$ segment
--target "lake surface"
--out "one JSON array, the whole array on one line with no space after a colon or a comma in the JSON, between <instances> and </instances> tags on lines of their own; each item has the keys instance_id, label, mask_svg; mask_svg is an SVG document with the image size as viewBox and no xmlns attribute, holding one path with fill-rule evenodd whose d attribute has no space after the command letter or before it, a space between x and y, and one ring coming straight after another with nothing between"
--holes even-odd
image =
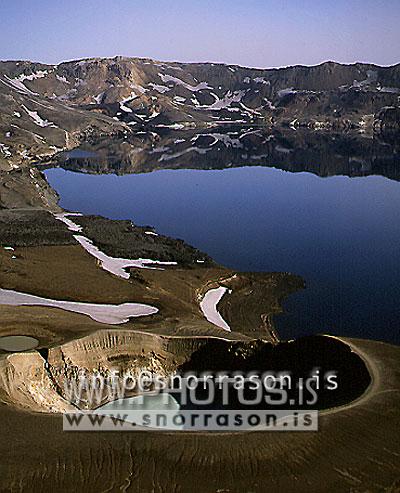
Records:
<instances>
[{"instance_id":1,"label":"lake surface","mask_svg":"<svg viewBox=\"0 0 400 493\"><path fill-rule=\"evenodd\" d=\"M398 182L379 176L353 177L337 176L322 178L309 173L294 173L266 167L241 167L221 170L165 170L142 174L112 175L98 175L78 173L57 168L46 171L48 180L61 196L60 205L65 209L101 215L114 219L130 219L138 225L153 225L159 233L182 239L212 256L218 263L243 271L289 271L303 276L307 286L305 290L289 297L285 304L287 314L277 317L279 334L286 339L313 333L328 333L384 340L399 343L400 297L400 186Z\"/></svg>"}]
</instances>

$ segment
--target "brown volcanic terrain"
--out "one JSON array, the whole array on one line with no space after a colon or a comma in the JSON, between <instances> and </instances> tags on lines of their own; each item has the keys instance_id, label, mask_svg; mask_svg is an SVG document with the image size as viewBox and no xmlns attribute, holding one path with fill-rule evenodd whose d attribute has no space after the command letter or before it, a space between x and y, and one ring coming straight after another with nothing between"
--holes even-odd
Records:
<instances>
[{"instance_id":1,"label":"brown volcanic terrain","mask_svg":"<svg viewBox=\"0 0 400 493\"><path fill-rule=\"evenodd\" d=\"M14 251L0 250L0 287L33 294L47 298L94 303L111 303L116 304L133 301L153 305L161 310L158 314L130 322L126 326L134 329L147 330L160 334L203 335L207 334L228 337L239 337L248 330L252 331L252 337L260 336L269 339L272 326L264 327L263 319L281 311L279 301L287 295L303 286L302 280L294 275L277 273L260 275L256 285L259 291L259 301L252 311L237 313L232 318L239 334L227 333L207 322L199 308L199 301L207 290L220 284L229 287L239 283L243 286L255 286L251 276L244 273L236 273L216 265L200 267L183 265L163 270L134 269L129 282L111 275L96 265L96 260L77 245L65 246L16 247ZM34 307L10 307L0 305L0 312L2 316L1 335L24 334L39 338L39 348L70 339L75 334L86 334L105 326L80 315L71 314L58 309Z\"/></svg>"},{"instance_id":2,"label":"brown volcanic terrain","mask_svg":"<svg viewBox=\"0 0 400 493\"><path fill-rule=\"evenodd\" d=\"M237 165L262 162L295 171L306 162L312 171L323 176L340 172L351 176L378 173L398 179L398 169L385 142L329 134L335 141L327 158L318 133L304 138L298 128L340 130L353 128L367 135L399 130L400 66L383 67L361 64L347 66L328 62L318 66L265 70L213 64L182 64L116 57L68 62L54 66L24 62L0 62L0 264L0 287L53 299L91 303L146 303L159 309L156 314L140 317L119 326L96 322L88 316L45 306L0 306L0 336L25 335L36 337L40 345L33 351L8 353L0 350L1 491L38 491L229 492L397 492L400 486L399 447L400 348L377 342L320 337L284 343L274 329L273 315L281 311L281 300L304 285L301 279L289 273L237 273L214 264L208 256L178 240L145 234L150 229L96 217L74 217L86 236L110 256L150 256L178 262L164 270L129 269L130 279L121 279L105 271L94 257L85 252L64 224L54 218L58 198L38 169L29 165L87 142L85 165L70 154L68 167L83 171L132 172L179 166L179 157L188 155L191 167ZM206 434L145 432L119 433L63 433L60 413L74 408L62 392L63 382L75 380L80 372L127 370L144 366L165 375L177 370L229 367L241 369L256 365L259 371L273 363L303 369L322 364L325 360L343 371L343 392L323 401L319 432ZM228 332L207 321L199 305L206 291L220 286L233 290L218 303L218 309L233 331ZM116 160L103 162L97 158L105 148L100 139L112 137ZM167 125L185 128L185 140L163 134ZM228 123L247 127L222 133L213 128ZM311 158L319 148L320 156L315 164ZM271 127L280 129L271 136ZM289 134L281 128L292 127Z\"/></svg>"},{"instance_id":3,"label":"brown volcanic terrain","mask_svg":"<svg viewBox=\"0 0 400 493\"><path fill-rule=\"evenodd\" d=\"M58 299L103 303L144 302L159 307L159 313L130 322L121 327L97 323L85 316L47 307L17 307L0 305L1 335L29 334L39 340L38 350L0 355L0 416L2 420L2 452L0 488L4 491L131 491L256 492L395 492L399 482L399 397L400 393L399 348L371 341L312 338L303 348L304 342L278 344L269 324L272 314L280 310L279 300L293 290L301 287L301 280L288 274L242 274L212 265L202 267L180 266L161 271L139 270L127 281L108 274L79 246L73 243L71 232L46 211L15 209L1 212L15 218L4 222L22 244L11 251L0 249L0 287ZM127 371L140 365L163 374L182 368L235 365L244 369L259 348L269 349L259 359L258 369L270 364L269 358L277 351L292 364L296 361L312 367L333 350L332 356L344 370L346 394L336 398L343 406L325 409L320 415L318 432L255 432L222 434L150 432L113 433L63 432L60 413L74 409L62 394L63 382L75 379L80 371L91 372L95 368L104 373L112 369ZM199 300L205 291L219 285L230 287L233 293L219 303L219 309L234 331L225 332L206 321L199 308ZM367 390L364 379L350 361L363 360L372 378ZM26 220L26 213L45 215L31 231L24 222L18 228L18 217ZM294 356L292 345L298 343L301 356ZM45 244L58 241L65 243L59 246ZM107 220L102 226L107 237Z\"/></svg>"},{"instance_id":4,"label":"brown volcanic terrain","mask_svg":"<svg viewBox=\"0 0 400 493\"><path fill-rule=\"evenodd\" d=\"M12 355L1 361L2 381L2 399L10 403L1 405L0 410L3 426L1 484L3 491L102 491L165 492L169 491L216 492L270 491L275 492L397 492L399 476L399 416L397 410L400 403L399 348L377 342L357 340L342 340L367 363L373 381L364 394L353 403L321 412L318 432L277 433L255 432L228 434L207 434L147 432L103 433L62 432L60 415L32 412L51 408L61 410L66 406L43 371L44 359L36 352ZM153 357L147 360L151 368L161 360L163 368L169 368L164 359L175 352L177 360L183 361L191 353L190 346L183 341L152 337L152 341L133 333L123 333L114 337L103 330L88 338L66 344L62 348L65 360L72 366L90 366L98 362L108 365L107 358L112 355L131 353L136 355L152 351ZM19 382L18 390L6 397L3 390L11 383L10 379ZM50 363L56 362L60 349L54 348L50 354ZM32 394L37 397L42 395L49 400L32 401ZM27 378L34 384L30 389L26 387Z\"/></svg>"}]
</instances>

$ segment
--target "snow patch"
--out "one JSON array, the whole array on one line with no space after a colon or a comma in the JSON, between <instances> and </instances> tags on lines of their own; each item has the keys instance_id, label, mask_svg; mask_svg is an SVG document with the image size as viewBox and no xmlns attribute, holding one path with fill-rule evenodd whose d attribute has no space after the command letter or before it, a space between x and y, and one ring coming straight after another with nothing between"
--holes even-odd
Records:
<instances>
[{"instance_id":1,"label":"snow patch","mask_svg":"<svg viewBox=\"0 0 400 493\"><path fill-rule=\"evenodd\" d=\"M101 104L104 96L104 91L98 94L98 95L93 97L93 98L98 105Z\"/></svg>"},{"instance_id":2,"label":"snow patch","mask_svg":"<svg viewBox=\"0 0 400 493\"><path fill-rule=\"evenodd\" d=\"M66 84L70 84L70 82L65 78L67 77L61 76L60 77L57 73L56 76L56 78L58 81Z\"/></svg>"},{"instance_id":3,"label":"snow patch","mask_svg":"<svg viewBox=\"0 0 400 493\"><path fill-rule=\"evenodd\" d=\"M153 109L151 114L149 116L150 119L154 119L156 117L160 114L160 112L154 109Z\"/></svg>"},{"instance_id":4,"label":"snow patch","mask_svg":"<svg viewBox=\"0 0 400 493\"><path fill-rule=\"evenodd\" d=\"M185 103L186 99L186 98L179 96L175 96L174 99L177 103Z\"/></svg>"},{"instance_id":5,"label":"snow patch","mask_svg":"<svg viewBox=\"0 0 400 493\"><path fill-rule=\"evenodd\" d=\"M361 88L377 81L378 73L377 71L369 70L366 71L367 77L365 80L360 81L354 80L352 85L351 88Z\"/></svg>"},{"instance_id":6,"label":"snow patch","mask_svg":"<svg viewBox=\"0 0 400 493\"><path fill-rule=\"evenodd\" d=\"M98 249L91 240L84 236L80 235L74 235L74 237L87 252L99 261L103 269L119 277L126 279L130 278L129 273L124 269L131 267L153 269L159 269L158 267L154 267L151 265L161 265L166 266L177 265L177 262L165 262L156 260L139 258L135 260L111 257ZM65 223L68 227L70 231L77 232L81 232L82 228L67 217L70 216L79 216L82 214L64 213L59 214L55 214L55 218Z\"/></svg>"},{"instance_id":7,"label":"snow patch","mask_svg":"<svg viewBox=\"0 0 400 493\"><path fill-rule=\"evenodd\" d=\"M175 130L181 130L185 128L185 126L184 124L176 123L174 124L168 124L170 125L164 124L160 124L156 126L159 128L167 128Z\"/></svg>"},{"instance_id":8,"label":"snow patch","mask_svg":"<svg viewBox=\"0 0 400 493\"><path fill-rule=\"evenodd\" d=\"M167 266L177 265L177 262L164 262L156 260L146 259L139 258L135 260L110 257L96 247L90 239L80 235L74 235L74 237L87 252L99 260L103 269L119 277L126 279L130 279L130 274L124 269L129 268L157 269L153 264Z\"/></svg>"},{"instance_id":9,"label":"snow patch","mask_svg":"<svg viewBox=\"0 0 400 493\"><path fill-rule=\"evenodd\" d=\"M164 154L159 158L159 162L172 160L173 159L178 158L186 154L191 152L195 152L202 155L207 153L207 152L211 150L212 149L207 149L196 147L192 147L188 148L183 151L172 154Z\"/></svg>"},{"instance_id":10,"label":"snow patch","mask_svg":"<svg viewBox=\"0 0 400 493\"><path fill-rule=\"evenodd\" d=\"M137 96L132 90L131 95L119 102L119 104L121 111L123 111L127 113L132 113L132 109L126 106L126 103L130 102L137 98Z\"/></svg>"},{"instance_id":11,"label":"snow patch","mask_svg":"<svg viewBox=\"0 0 400 493\"><path fill-rule=\"evenodd\" d=\"M47 70L40 70L38 71L33 73L29 75L22 74L15 79L13 80L18 80L22 82L26 80L33 81L33 80L46 77L49 73Z\"/></svg>"},{"instance_id":12,"label":"snow patch","mask_svg":"<svg viewBox=\"0 0 400 493\"><path fill-rule=\"evenodd\" d=\"M130 85L130 87L136 91L141 94L145 94L148 90L140 85L133 82L131 82Z\"/></svg>"},{"instance_id":13,"label":"snow patch","mask_svg":"<svg viewBox=\"0 0 400 493\"><path fill-rule=\"evenodd\" d=\"M279 98L282 98L287 95L291 94L295 94L297 91L292 87L288 88L286 88L278 91L277 94Z\"/></svg>"},{"instance_id":14,"label":"snow patch","mask_svg":"<svg viewBox=\"0 0 400 493\"><path fill-rule=\"evenodd\" d=\"M220 286L220 287L214 289L210 289L205 295L200 303L200 307L206 319L213 324L227 331L231 331L230 327L217 310L217 305L228 290L228 288Z\"/></svg>"},{"instance_id":15,"label":"snow patch","mask_svg":"<svg viewBox=\"0 0 400 493\"><path fill-rule=\"evenodd\" d=\"M82 227L78 225L68 218L68 216L72 215L73 216L81 216L81 214L65 213L57 213L59 214L54 214L54 217L58 220L66 224L69 230L75 232L82 232Z\"/></svg>"},{"instance_id":16,"label":"snow patch","mask_svg":"<svg viewBox=\"0 0 400 493\"><path fill-rule=\"evenodd\" d=\"M253 79L257 84L261 84L270 85L271 83L271 82L263 77L257 77Z\"/></svg>"},{"instance_id":17,"label":"snow patch","mask_svg":"<svg viewBox=\"0 0 400 493\"><path fill-rule=\"evenodd\" d=\"M232 92L228 91L221 100L216 94L212 93L216 100L213 104L209 105L204 105L197 107L200 109L204 109L210 111L218 111L222 109L229 108L232 103L240 103L246 92L247 91L241 90Z\"/></svg>"},{"instance_id":18,"label":"snow patch","mask_svg":"<svg viewBox=\"0 0 400 493\"><path fill-rule=\"evenodd\" d=\"M163 94L170 91L171 90L169 87L162 85L151 83L147 84L154 90L155 90L160 93Z\"/></svg>"},{"instance_id":19,"label":"snow patch","mask_svg":"<svg viewBox=\"0 0 400 493\"><path fill-rule=\"evenodd\" d=\"M253 109L248 107L247 106L243 104L245 103L240 102L240 106L247 112L253 115L261 116L259 115L261 115L260 111L257 111L262 108Z\"/></svg>"},{"instance_id":20,"label":"snow patch","mask_svg":"<svg viewBox=\"0 0 400 493\"><path fill-rule=\"evenodd\" d=\"M1 153L7 158L11 157L10 147L5 145L5 144L0 143L0 153Z\"/></svg>"},{"instance_id":21,"label":"snow patch","mask_svg":"<svg viewBox=\"0 0 400 493\"><path fill-rule=\"evenodd\" d=\"M209 83L205 82L201 82L195 86L189 84L176 77L167 74L163 74L159 73L158 75L160 76L161 80L165 83L171 82L175 84L176 85L180 85L193 92L195 92L206 89L211 89L213 88L207 84Z\"/></svg>"},{"instance_id":22,"label":"snow patch","mask_svg":"<svg viewBox=\"0 0 400 493\"><path fill-rule=\"evenodd\" d=\"M7 85L7 86L17 90L19 92L25 94L33 95L37 95L37 93L35 93L27 88L23 83L23 82L18 79L12 79L10 78L6 75L4 75L4 78L9 82L1 81Z\"/></svg>"},{"instance_id":23,"label":"snow patch","mask_svg":"<svg viewBox=\"0 0 400 493\"><path fill-rule=\"evenodd\" d=\"M400 88L392 87L382 87L378 89L380 92L389 93L399 94L400 92Z\"/></svg>"},{"instance_id":24,"label":"snow patch","mask_svg":"<svg viewBox=\"0 0 400 493\"><path fill-rule=\"evenodd\" d=\"M271 101L266 98L264 98L264 102L265 101L267 107L272 110L276 109L276 106L273 105Z\"/></svg>"},{"instance_id":25,"label":"snow patch","mask_svg":"<svg viewBox=\"0 0 400 493\"><path fill-rule=\"evenodd\" d=\"M213 146L218 142L222 142L228 149L229 147L236 148L242 148L243 144L240 142L239 138L235 138L231 137L231 135L227 133L211 133L207 134L198 134L198 136L207 136L211 137L215 139L213 143L209 146Z\"/></svg>"},{"instance_id":26,"label":"snow patch","mask_svg":"<svg viewBox=\"0 0 400 493\"><path fill-rule=\"evenodd\" d=\"M58 128L53 122L46 120L42 119L39 115L37 111L32 111L28 109L25 105L22 105L22 107L32 119L35 124L43 128L48 127Z\"/></svg>"},{"instance_id":27,"label":"snow patch","mask_svg":"<svg viewBox=\"0 0 400 493\"><path fill-rule=\"evenodd\" d=\"M158 312L158 309L149 305L137 303L124 303L119 305L73 302L49 299L33 295L5 289L0 289L0 304L4 305L19 306L43 306L62 309L68 311L86 315L97 322L105 324L117 325L128 322L130 318L135 317L152 315Z\"/></svg>"}]
</instances>

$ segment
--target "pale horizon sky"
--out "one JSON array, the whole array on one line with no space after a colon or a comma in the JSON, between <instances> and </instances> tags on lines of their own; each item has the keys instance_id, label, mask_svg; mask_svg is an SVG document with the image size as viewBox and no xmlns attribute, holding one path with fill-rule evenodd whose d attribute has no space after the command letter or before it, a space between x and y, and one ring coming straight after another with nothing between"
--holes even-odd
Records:
<instances>
[{"instance_id":1,"label":"pale horizon sky","mask_svg":"<svg viewBox=\"0 0 400 493\"><path fill-rule=\"evenodd\" d=\"M156 0L145 2L136 0L1 0L0 5L0 60L29 60L53 64L68 60L92 57L112 57L117 55L150 58L167 61L225 63L264 68L301 64L314 65L329 60L345 63L364 62L384 65L400 63L400 0L338 0L334 1L298 0Z\"/></svg>"}]
</instances>

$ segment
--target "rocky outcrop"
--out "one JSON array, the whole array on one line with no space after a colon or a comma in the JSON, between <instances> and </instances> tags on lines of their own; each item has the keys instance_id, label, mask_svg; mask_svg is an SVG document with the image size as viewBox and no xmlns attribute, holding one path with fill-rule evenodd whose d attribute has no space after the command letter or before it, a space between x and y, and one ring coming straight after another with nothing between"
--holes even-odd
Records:
<instances>
[{"instance_id":1,"label":"rocky outcrop","mask_svg":"<svg viewBox=\"0 0 400 493\"><path fill-rule=\"evenodd\" d=\"M3 209L34 209L42 208L48 210L60 210L57 204L58 200L58 195L48 184L43 174L37 168L23 168L14 170L7 172L0 172L0 211Z\"/></svg>"}]
</instances>

